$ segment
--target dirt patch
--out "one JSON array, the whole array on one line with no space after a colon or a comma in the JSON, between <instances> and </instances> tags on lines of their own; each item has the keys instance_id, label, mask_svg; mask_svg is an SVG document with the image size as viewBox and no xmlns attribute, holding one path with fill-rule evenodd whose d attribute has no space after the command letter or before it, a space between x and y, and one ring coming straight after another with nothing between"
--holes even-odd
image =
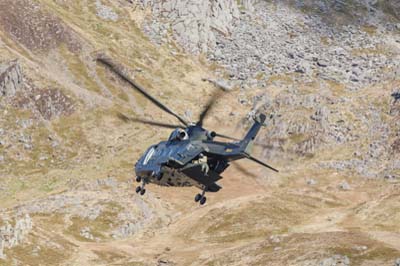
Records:
<instances>
[{"instance_id":1,"label":"dirt patch","mask_svg":"<svg viewBox=\"0 0 400 266\"><path fill-rule=\"evenodd\" d=\"M62 43L66 43L69 49L76 52L80 50L81 47L73 31L58 18L42 10L41 6L28 0L2 0L0 3L0 26L16 41L32 51L45 51L56 47Z\"/></svg>"}]
</instances>

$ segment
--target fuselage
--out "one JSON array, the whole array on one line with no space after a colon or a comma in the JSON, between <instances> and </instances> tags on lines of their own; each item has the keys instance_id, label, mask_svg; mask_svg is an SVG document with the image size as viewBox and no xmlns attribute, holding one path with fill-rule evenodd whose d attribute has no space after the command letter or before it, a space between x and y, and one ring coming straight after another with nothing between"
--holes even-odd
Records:
<instances>
[{"instance_id":1,"label":"fuselage","mask_svg":"<svg viewBox=\"0 0 400 266\"><path fill-rule=\"evenodd\" d=\"M146 179L150 182L161 185L178 186L187 186L198 185L197 182L190 178L180 171L187 164L197 160L202 150L202 145L201 141L192 141L188 140L182 140L164 141L150 147L147 150L136 163L135 168L136 175Z\"/></svg>"},{"instance_id":2,"label":"fuselage","mask_svg":"<svg viewBox=\"0 0 400 266\"><path fill-rule=\"evenodd\" d=\"M207 142L212 142L214 136L213 132L209 132L198 126L189 126L186 130L180 129L174 130L167 141L163 141L157 144L150 146L137 162L135 166L136 175L146 179L147 181L161 185L180 186L202 186L201 182L198 182L181 171L189 166L196 164L201 164L203 168L209 169L214 166L212 163L216 163L215 159L211 160L205 155L207 152ZM222 157L220 161L224 161ZM219 164L227 164L222 162Z\"/></svg>"}]
</instances>

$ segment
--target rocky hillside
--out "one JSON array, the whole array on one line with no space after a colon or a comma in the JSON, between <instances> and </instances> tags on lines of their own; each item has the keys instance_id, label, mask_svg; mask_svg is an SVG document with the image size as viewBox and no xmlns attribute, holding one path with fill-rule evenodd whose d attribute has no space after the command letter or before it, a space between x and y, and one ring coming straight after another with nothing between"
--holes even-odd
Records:
<instances>
[{"instance_id":1,"label":"rocky hillside","mask_svg":"<svg viewBox=\"0 0 400 266\"><path fill-rule=\"evenodd\" d=\"M353 265L400 265L400 191L400 5L399 1L336 1L314 0L301 1L223 0L208 1L154 0L68 0L1 0L0 8L0 265L291 265L314 266ZM218 86L228 90L219 100L206 122L207 127L241 138L256 113L262 112L268 115L267 125L257 140L255 155L280 169L280 174L271 173L249 162L240 162L231 166L224 174L221 193L210 195L207 205L200 207L192 201L198 189L150 186L144 198L134 193L133 165L146 147L167 137L169 131L132 122L134 117L175 123L173 118L164 114L97 61L97 57L106 57L169 106L194 121Z\"/></svg>"}]
</instances>

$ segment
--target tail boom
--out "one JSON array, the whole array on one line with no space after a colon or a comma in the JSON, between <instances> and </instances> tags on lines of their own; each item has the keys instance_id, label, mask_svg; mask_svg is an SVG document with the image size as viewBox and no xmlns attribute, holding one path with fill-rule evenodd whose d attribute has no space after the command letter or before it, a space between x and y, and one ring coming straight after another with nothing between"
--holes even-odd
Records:
<instances>
[{"instance_id":1,"label":"tail boom","mask_svg":"<svg viewBox=\"0 0 400 266\"><path fill-rule=\"evenodd\" d=\"M248 132L244 138L239 144L243 153L248 154L252 153L251 152L254 141L258 133L266 119L266 117L264 114L260 114L256 119L254 119L255 122Z\"/></svg>"}]
</instances>

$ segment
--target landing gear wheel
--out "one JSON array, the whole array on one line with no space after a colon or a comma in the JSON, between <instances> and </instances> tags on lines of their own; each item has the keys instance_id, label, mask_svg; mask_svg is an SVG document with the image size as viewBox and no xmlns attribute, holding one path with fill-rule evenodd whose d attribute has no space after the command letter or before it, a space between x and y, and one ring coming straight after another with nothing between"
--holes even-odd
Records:
<instances>
[{"instance_id":1,"label":"landing gear wheel","mask_svg":"<svg viewBox=\"0 0 400 266\"><path fill-rule=\"evenodd\" d=\"M146 191L146 189L141 189L140 194L140 195L144 195Z\"/></svg>"},{"instance_id":2,"label":"landing gear wheel","mask_svg":"<svg viewBox=\"0 0 400 266\"><path fill-rule=\"evenodd\" d=\"M136 178L136 182L140 183L142 179L140 176L137 176Z\"/></svg>"},{"instance_id":3,"label":"landing gear wheel","mask_svg":"<svg viewBox=\"0 0 400 266\"><path fill-rule=\"evenodd\" d=\"M136 191L135 189L136 193L142 192L140 191L142 190L140 186L136 187Z\"/></svg>"},{"instance_id":4,"label":"landing gear wheel","mask_svg":"<svg viewBox=\"0 0 400 266\"><path fill-rule=\"evenodd\" d=\"M199 202L201 200L202 196L201 194L197 194L195 197L195 202Z\"/></svg>"},{"instance_id":5,"label":"landing gear wheel","mask_svg":"<svg viewBox=\"0 0 400 266\"><path fill-rule=\"evenodd\" d=\"M204 205L206 202L207 199L204 195L200 200L200 205Z\"/></svg>"}]
</instances>

